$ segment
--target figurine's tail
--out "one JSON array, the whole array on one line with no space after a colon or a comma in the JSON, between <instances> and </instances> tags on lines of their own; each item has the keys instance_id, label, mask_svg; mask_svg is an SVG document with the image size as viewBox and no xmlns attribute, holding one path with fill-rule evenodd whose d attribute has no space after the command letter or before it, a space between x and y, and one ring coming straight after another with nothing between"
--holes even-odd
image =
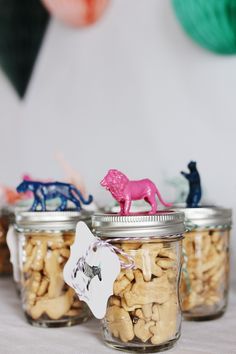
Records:
<instances>
[{"instance_id":1,"label":"figurine's tail","mask_svg":"<svg viewBox=\"0 0 236 354\"><path fill-rule=\"evenodd\" d=\"M174 204L172 203L168 203L164 201L158 189L157 188L156 186L156 193L161 203L166 207L170 207Z\"/></svg>"},{"instance_id":2,"label":"figurine's tail","mask_svg":"<svg viewBox=\"0 0 236 354\"><path fill-rule=\"evenodd\" d=\"M87 200L85 200L82 194L77 188L72 185L71 184L71 188L79 198L83 204L87 205L90 204L93 200L93 196L91 195L89 195Z\"/></svg>"}]
</instances>

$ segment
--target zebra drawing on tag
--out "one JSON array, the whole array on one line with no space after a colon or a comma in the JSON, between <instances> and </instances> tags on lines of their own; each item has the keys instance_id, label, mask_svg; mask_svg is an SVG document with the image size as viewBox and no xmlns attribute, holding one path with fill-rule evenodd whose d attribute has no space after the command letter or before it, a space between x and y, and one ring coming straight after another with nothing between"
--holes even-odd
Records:
<instances>
[{"instance_id":1,"label":"zebra drawing on tag","mask_svg":"<svg viewBox=\"0 0 236 354\"><path fill-rule=\"evenodd\" d=\"M89 286L92 280L95 276L98 276L98 278L101 282L102 280L101 271L101 267L99 266L91 266L86 262L84 257L81 257L77 263L77 265L73 273L75 279L77 274L77 273L79 270L83 272L84 274L88 279L88 281L86 287L89 292Z\"/></svg>"}]
</instances>

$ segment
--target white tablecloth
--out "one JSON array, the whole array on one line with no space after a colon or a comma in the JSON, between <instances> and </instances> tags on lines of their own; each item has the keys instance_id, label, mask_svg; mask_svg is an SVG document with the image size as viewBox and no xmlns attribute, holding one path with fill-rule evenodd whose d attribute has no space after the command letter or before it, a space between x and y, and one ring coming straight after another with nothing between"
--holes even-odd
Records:
<instances>
[{"instance_id":1,"label":"white tablecloth","mask_svg":"<svg viewBox=\"0 0 236 354\"><path fill-rule=\"evenodd\" d=\"M17 295L14 285L10 279L0 279L0 286L0 354L39 354L43 353L58 354L83 354L120 353L104 345L100 331L99 321L92 320L84 324L68 328L52 328L48 329L42 328L36 328L26 323L21 309L20 300ZM236 291L232 290L230 294L229 306L225 315L221 318L216 320L204 322L189 322L184 321L182 327L182 335L176 346L167 352L171 354L231 354L236 353Z\"/></svg>"}]
</instances>

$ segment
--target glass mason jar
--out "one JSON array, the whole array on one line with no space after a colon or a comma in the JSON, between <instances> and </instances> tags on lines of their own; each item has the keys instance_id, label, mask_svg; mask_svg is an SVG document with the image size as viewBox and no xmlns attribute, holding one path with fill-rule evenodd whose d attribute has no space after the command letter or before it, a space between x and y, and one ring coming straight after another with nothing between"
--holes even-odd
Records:
<instances>
[{"instance_id":1,"label":"glass mason jar","mask_svg":"<svg viewBox=\"0 0 236 354\"><path fill-rule=\"evenodd\" d=\"M155 215L143 214L133 214L129 216L120 216L116 214L95 214L92 221L93 229L97 237L108 240L112 245L119 248L125 254L121 255L117 252L120 260L127 263L127 267L123 267L113 285L113 294L108 301L106 314L102 322L104 339L109 346L125 351L154 352L172 347L180 336L181 316L178 293L181 262L182 236L184 229L184 214L177 212L160 212ZM130 269L130 256L135 267Z\"/></svg>"},{"instance_id":2,"label":"glass mason jar","mask_svg":"<svg viewBox=\"0 0 236 354\"><path fill-rule=\"evenodd\" d=\"M12 265L10 261L10 252L8 247L7 244L6 238L9 227L13 219L13 214L7 209L2 209L0 212L0 276L4 276L11 275L12 273Z\"/></svg>"},{"instance_id":3,"label":"glass mason jar","mask_svg":"<svg viewBox=\"0 0 236 354\"><path fill-rule=\"evenodd\" d=\"M232 213L231 209L225 209L217 207L201 207L197 208L188 208L184 209L186 220L186 227L191 231L186 232L183 244L183 250L184 260L182 270L180 293L181 297L181 303L183 314L186 319L199 320L207 320L219 317L224 313L227 305L229 282L229 240L230 234Z\"/></svg>"},{"instance_id":4,"label":"glass mason jar","mask_svg":"<svg viewBox=\"0 0 236 354\"><path fill-rule=\"evenodd\" d=\"M19 247L19 258L21 277L21 294L24 312L29 323L36 326L49 327L53 327L70 326L87 320L89 316L89 310L84 302L80 302L74 291L65 284L63 277L63 268L69 257L70 253L70 247L74 241L75 231L77 222L81 220L85 221L89 221L88 214L72 211L24 212L16 213L16 222L15 227L18 235Z\"/></svg>"}]
</instances>

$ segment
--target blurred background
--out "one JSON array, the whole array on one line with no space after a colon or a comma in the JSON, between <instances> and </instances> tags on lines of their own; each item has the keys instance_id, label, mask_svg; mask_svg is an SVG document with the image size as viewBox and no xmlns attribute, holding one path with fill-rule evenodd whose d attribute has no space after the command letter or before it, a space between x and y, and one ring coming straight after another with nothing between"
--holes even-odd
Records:
<instances>
[{"instance_id":1,"label":"blurred background","mask_svg":"<svg viewBox=\"0 0 236 354\"><path fill-rule=\"evenodd\" d=\"M236 56L220 54L200 46L187 35L181 26L172 2L168 0L111 0L98 21L90 26L69 26L52 15L44 30L41 47L35 59L33 71L24 94L17 94L4 71L0 71L0 105L1 127L0 149L1 167L1 184L15 187L20 181L23 174L27 173L38 178L59 180L65 177L64 172L56 157L61 153L70 165L81 174L89 191L101 206L111 201L110 195L98 185L109 168L119 168L132 179L148 177L158 185L164 198L169 201L176 197L175 181L177 185L186 183L178 172L185 169L190 160L197 160L204 192L203 201L236 208L236 168L234 163L235 147L235 108ZM232 260L236 252L236 240L232 234ZM0 1L2 6L7 1Z\"/></svg>"}]
</instances>

